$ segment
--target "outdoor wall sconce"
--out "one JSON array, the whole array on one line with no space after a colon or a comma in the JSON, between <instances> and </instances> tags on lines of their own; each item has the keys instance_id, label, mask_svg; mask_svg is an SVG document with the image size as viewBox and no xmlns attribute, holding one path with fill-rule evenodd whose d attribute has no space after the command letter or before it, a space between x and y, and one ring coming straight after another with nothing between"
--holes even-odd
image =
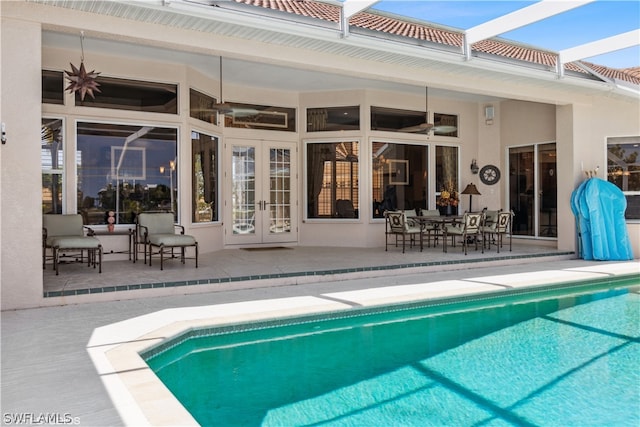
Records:
<instances>
[{"instance_id":1,"label":"outdoor wall sconce","mask_svg":"<svg viewBox=\"0 0 640 427\"><path fill-rule=\"evenodd\" d=\"M495 113L495 108L491 105L485 107L485 124L488 125L492 125Z\"/></svg>"},{"instance_id":2,"label":"outdoor wall sconce","mask_svg":"<svg viewBox=\"0 0 640 427\"><path fill-rule=\"evenodd\" d=\"M470 169L473 175L474 174L478 174L479 168L477 164L475 159L473 159L471 165L470 164Z\"/></svg>"}]
</instances>

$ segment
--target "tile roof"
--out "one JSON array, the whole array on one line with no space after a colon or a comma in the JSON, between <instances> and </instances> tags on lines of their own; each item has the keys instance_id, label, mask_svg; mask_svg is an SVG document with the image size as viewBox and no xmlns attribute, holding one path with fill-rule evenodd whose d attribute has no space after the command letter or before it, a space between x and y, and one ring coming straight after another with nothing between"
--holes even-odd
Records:
<instances>
[{"instance_id":1,"label":"tile roof","mask_svg":"<svg viewBox=\"0 0 640 427\"><path fill-rule=\"evenodd\" d=\"M367 10L358 13L351 17L349 22L351 26L398 36L455 47L462 49L463 43L463 32L424 22L407 19ZM557 58L557 53L552 52L499 38L493 38L474 43L472 49L478 53L491 54L515 60L524 61L549 67L555 69ZM340 12L341 6L337 4L311 0L233 0L238 3L334 22L340 22ZM626 81L635 84L640 84L640 68L632 68L623 70L611 68L582 61L577 61L605 77ZM567 63L564 68L573 72L588 74L584 68L572 63Z\"/></svg>"}]
</instances>

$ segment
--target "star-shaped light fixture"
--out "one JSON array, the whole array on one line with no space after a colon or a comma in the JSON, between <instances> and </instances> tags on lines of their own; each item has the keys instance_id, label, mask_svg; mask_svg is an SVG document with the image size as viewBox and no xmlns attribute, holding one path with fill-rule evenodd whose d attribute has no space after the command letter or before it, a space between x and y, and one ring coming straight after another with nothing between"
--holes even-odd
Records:
<instances>
[{"instance_id":1,"label":"star-shaped light fixture","mask_svg":"<svg viewBox=\"0 0 640 427\"><path fill-rule=\"evenodd\" d=\"M64 70L68 77L66 77L70 82L66 89L72 93L79 91L80 93L81 101L83 101L87 93L95 100L94 91L101 92L98 88L99 84L96 79L100 73L94 70L88 73L86 71L84 64L84 50L83 45L84 35L84 31L81 31L81 36L80 40L81 44L81 62L79 70L71 63L70 63L72 70L71 72Z\"/></svg>"},{"instance_id":2,"label":"star-shaped light fixture","mask_svg":"<svg viewBox=\"0 0 640 427\"><path fill-rule=\"evenodd\" d=\"M94 70L88 73L87 73L83 62L81 62L79 69L70 63L72 70L71 72L64 70L70 83L65 90L69 90L71 92L79 91L81 100L84 101L86 94L88 94L95 99L94 91L101 92L98 88L100 84L95 80L100 73Z\"/></svg>"}]
</instances>

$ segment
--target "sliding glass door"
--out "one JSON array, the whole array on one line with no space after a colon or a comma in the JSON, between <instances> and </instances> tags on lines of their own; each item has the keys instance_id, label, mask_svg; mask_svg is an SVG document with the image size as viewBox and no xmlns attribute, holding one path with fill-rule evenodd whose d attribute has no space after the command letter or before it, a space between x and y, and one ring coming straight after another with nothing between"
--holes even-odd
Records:
<instances>
[{"instance_id":1,"label":"sliding glass door","mask_svg":"<svg viewBox=\"0 0 640 427\"><path fill-rule=\"evenodd\" d=\"M556 143L545 143L526 146L509 148L509 204L515 215L513 221L513 231L514 235L548 238L557 238L557 214Z\"/></svg>"}]
</instances>

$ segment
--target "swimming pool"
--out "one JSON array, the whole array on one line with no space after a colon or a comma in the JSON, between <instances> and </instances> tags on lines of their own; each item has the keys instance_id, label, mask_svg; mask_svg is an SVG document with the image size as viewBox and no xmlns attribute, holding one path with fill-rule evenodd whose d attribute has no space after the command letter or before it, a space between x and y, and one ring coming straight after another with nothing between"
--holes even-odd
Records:
<instances>
[{"instance_id":1,"label":"swimming pool","mask_svg":"<svg viewBox=\"0 0 640 427\"><path fill-rule=\"evenodd\" d=\"M636 361L640 360L640 298L637 279L627 280L614 279L564 287L540 287L533 291L512 291L495 294L356 309L338 313L307 316L210 328L197 328L143 352L142 357L201 425L507 425L639 425L640 376Z\"/></svg>"}]
</instances>

